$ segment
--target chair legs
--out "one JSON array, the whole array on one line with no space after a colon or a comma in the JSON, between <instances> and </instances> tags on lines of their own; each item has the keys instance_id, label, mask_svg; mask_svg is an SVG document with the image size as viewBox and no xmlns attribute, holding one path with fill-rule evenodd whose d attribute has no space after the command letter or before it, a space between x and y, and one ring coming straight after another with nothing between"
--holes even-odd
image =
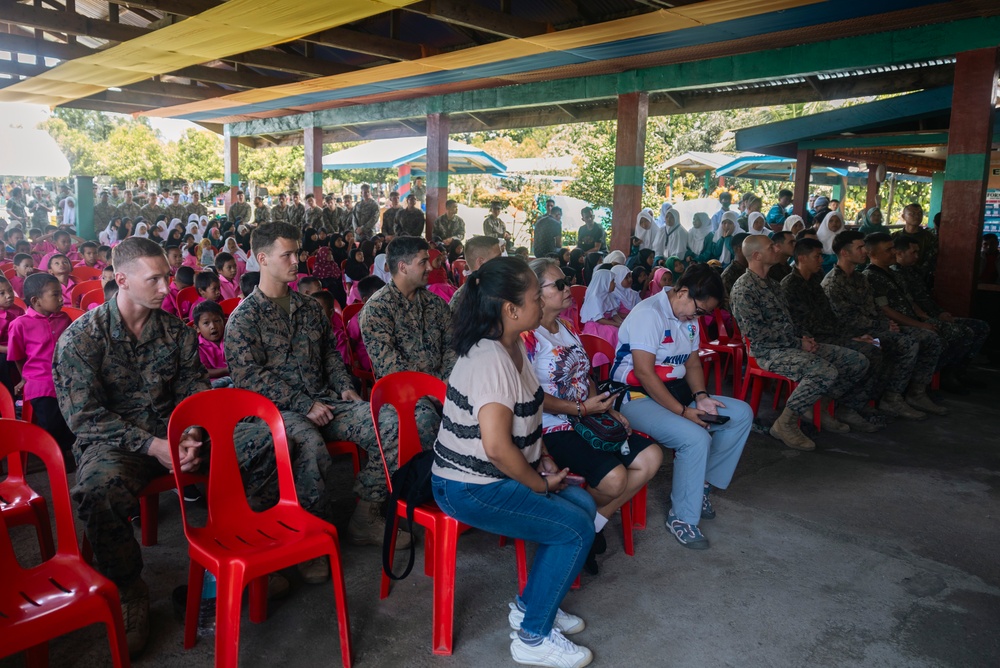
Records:
<instances>
[{"instance_id":1,"label":"chair legs","mask_svg":"<svg viewBox=\"0 0 1000 668\"><path fill-rule=\"evenodd\" d=\"M144 494L139 497L140 506L141 538L142 545L147 547L156 545L158 541L158 526L159 492L149 494Z\"/></svg>"},{"instance_id":2,"label":"chair legs","mask_svg":"<svg viewBox=\"0 0 1000 668\"><path fill-rule=\"evenodd\" d=\"M621 514L623 533L624 552L629 556L634 556L633 524L632 509L632 504L630 500L621 506Z\"/></svg>"},{"instance_id":3,"label":"chair legs","mask_svg":"<svg viewBox=\"0 0 1000 668\"><path fill-rule=\"evenodd\" d=\"M201 596L204 580L205 568L191 559L189 566L188 591L186 605L184 641L184 649L193 648L197 641L197 630Z\"/></svg>"},{"instance_id":4,"label":"chair legs","mask_svg":"<svg viewBox=\"0 0 1000 668\"><path fill-rule=\"evenodd\" d=\"M451 655L453 646L454 606L455 577L457 553L458 523L452 518L443 518L437 524L435 532L436 548L436 557L434 561L433 606L433 653L441 655Z\"/></svg>"},{"instance_id":5,"label":"chair legs","mask_svg":"<svg viewBox=\"0 0 1000 668\"><path fill-rule=\"evenodd\" d=\"M339 545L339 540L335 539L336 549L330 552L331 578L333 582L342 659L343 668L350 668L352 661L352 650L350 632L350 624L345 583Z\"/></svg>"},{"instance_id":6,"label":"chair legs","mask_svg":"<svg viewBox=\"0 0 1000 668\"><path fill-rule=\"evenodd\" d=\"M34 523L39 544L40 552L43 560L46 560L55 555L55 546L53 541L51 525L49 517L47 504L44 499L39 497L30 504L32 512L34 516Z\"/></svg>"},{"instance_id":7,"label":"chair legs","mask_svg":"<svg viewBox=\"0 0 1000 668\"><path fill-rule=\"evenodd\" d=\"M630 502L632 505L633 527L639 529L645 529L647 524L647 498L648 486L643 486L633 497Z\"/></svg>"}]
</instances>

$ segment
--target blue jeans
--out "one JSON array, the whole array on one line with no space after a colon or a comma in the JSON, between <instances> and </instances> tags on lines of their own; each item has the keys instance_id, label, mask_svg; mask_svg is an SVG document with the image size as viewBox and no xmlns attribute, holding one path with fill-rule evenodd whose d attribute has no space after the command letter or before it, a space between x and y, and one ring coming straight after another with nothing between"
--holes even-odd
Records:
<instances>
[{"instance_id":1,"label":"blue jeans","mask_svg":"<svg viewBox=\"0 0 1000 668\"><path fill-rule=\"evenodd\" d=\"M732 418L724 425L711 425L709 431L665 408L650 398L633 400L623 405L621 411L634 429L647 434L656 442L675 451L671 497L674 513L681 520L692 525L699 525L704 481L719 489L728 487L751 429L753 414L748 404L729 397L714 397L725 404L725 408L718 408L718 413Z\"/></svg>"},{"instance_id":2,"label":"blue jeans","mask_svg":"<svg viewBox=\"0 0 1000 668\"><path fill-rule=\"evenodd\" d=\"M511 478L487 484L462 483L435 476L431 480L436 502L446 514L468 525L499 535L535 542L538 546L525 589L521 597L526 609L521 628L526 632L546 636L550 633L558 609L585 561L594 538L594 519L596 507L592 497L581 488L573 487L545 496L536 493Z\"/></svg>"}]
</instances>

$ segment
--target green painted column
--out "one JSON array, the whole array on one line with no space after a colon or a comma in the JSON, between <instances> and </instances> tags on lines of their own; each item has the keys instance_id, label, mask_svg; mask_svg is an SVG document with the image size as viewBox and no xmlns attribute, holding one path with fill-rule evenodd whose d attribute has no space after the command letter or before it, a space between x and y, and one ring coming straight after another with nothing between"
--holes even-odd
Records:
<instances>
[{"instance_id":1,"label":"green painted column","mask_svg":"<svg viewBox=\"0 0 1000 668\"><path fill-rule=\"evenodd\" d=\"M838 182L833 188L833 199L839 200L842 203L846 195L847 190L846 177L842 177Z\"/></svg>"},{"instance_id":2,"label":"green painted column","mask_svg":"<svg viewBox=\"0 0 1000 668\"><path fill-rule=\"evenodd\" d=\"M76 176L74 180L76 207L76 235L87 240L98 240L98 234L94 227L94 207L93 176Z\"/></svg>"},{"instance_id":3,"label":"green painted column","mask_svg":"<svg viewBox=\"0 0 1000 668\"><path fill-rule=\"evenodd\" d=\"M224 131L224 180L229 189L227 204L227 211L236 201L236 194L239 189L240 178L239 169L239 150L238 137L229 135L229 127L227 124Z\"/></svg>"},{"instance_id":4,"label":"green painted column","mask_svg":"<svg viewBox=\"0 0 1000 668\"><path fill-rule=\"evenodd\" d=\"M945 172L941 171L932 173L930 205L928 219L928 226L933 228L933 218L936 213L941 211L945 179Z\"/></svg>"},{"instance_id":5,"label":"green painted column","mask_svg":"<svg viewBox=\"0 0 1000 668\"><path fill-rule=\"evenodd\" d=\"M314 126L304 128L304 153L305 163L303 200L306 194L313 193L315 201L321 203L323 196L322 188L323 174L322 158L323 146L322 138L323 132L322 128Z\"/></svg>"}]
</instances>

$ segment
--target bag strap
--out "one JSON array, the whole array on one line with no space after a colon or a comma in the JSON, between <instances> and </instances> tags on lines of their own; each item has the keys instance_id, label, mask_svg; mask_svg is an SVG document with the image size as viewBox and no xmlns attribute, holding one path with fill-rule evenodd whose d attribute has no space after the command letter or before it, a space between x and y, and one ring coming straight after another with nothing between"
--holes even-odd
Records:
<instances>
[{"instance_id":1,"label":"bag strap","mask_svg":"<svg viewBox=\"0 0 1000 668\"><path fill-rule=\"evenodd\" d=\"M397 576L392 571L389 559L393 535L397 528L397 512L399 497L399 491L402 481L402 475L401 480L393 485L393 491L389 498L383 543L383 570L388 577L395 581L403 580L411 573L415 560L415 544L411 536L406 566L401 574ZM426 472L417 480L413 480L408 487L406 500L407 506L406 518L409 526L413 526L415 507L422 499L418 499L421 489L430 483L432 469L428 466Z\"/></svg>"}]
</instances>

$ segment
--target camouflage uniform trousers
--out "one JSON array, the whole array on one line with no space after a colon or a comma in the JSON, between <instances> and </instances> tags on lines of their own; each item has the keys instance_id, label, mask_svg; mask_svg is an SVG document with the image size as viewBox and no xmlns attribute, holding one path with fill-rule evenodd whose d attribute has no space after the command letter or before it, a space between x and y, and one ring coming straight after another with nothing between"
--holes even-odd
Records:
<instances>
[{"instance_id":1,"label":"camouflage uniform trousers","mask_svg":"<svg viewBox=\"0 0 1000 668\"><path fill-rule=\"evenodd\" d=\"M917 342L919 349L918 356L911 379L913 383L922 387L930 383L935 372L941 368L941 359L946 346L945 340L935 332L920 328L904 326L900 327L900 331L912 340Z\"/></svg>"},{"instance_id":2,"label":"camouflage uniform trousers","mask_svg":"<svg viewBox=\"0 0 1000 668\"><path fill-rule=\"evenodd\" d=\"M947 343L947 348L943 356L940 366L963 366L969 358L978 355L990 333L989 325L985 321L969 318L961 318L955 317L950 322L932 318L928 322L938 327L938 332Z\"/></svg>"},{"instance_id":3,"label":"camouflage uniform trousers","mask_svg":"<svg viewBox=\"0 0 1000 668\"><path fill-rule=\"evenodd\" d=\"M822 397L837 399L861 395L868 380L869 362L862 353L843 347L820 343L816 353L809 353L799 349L780 349L767 351L757 356L757 362L763 369L786 376L799 384L787 400L786 407L798 415L807 416L812 414L813 405Z\"/></svg>"},{"instance_id":4,"label":"camouflage uniform trousers","mask_svg":"<svg viewBox=\"0 0 1000 668\"><path fill-rule=\"evenodd\" d=\"M867 359L869 365L863 386L858 386L858 392L849 393L841 397L840 404L847 408L859 411L871 400L879 398L885 389L889 366L886 362L886 357L878 346L849 338L837 337L816 337L818 342L850 349L860 353Z\"/></svg>"}]
</instances>

